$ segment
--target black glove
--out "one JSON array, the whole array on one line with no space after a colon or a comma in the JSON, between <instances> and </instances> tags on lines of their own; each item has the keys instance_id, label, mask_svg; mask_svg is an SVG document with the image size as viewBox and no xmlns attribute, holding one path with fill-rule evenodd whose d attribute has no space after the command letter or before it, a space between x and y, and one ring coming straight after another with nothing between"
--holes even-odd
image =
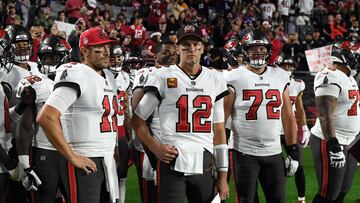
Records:
<instances>
[{"instance_id":1,"label":"black glove","mask_svg":"<svg viewBox=\"0 0 360 203\"><path fill-rule=\"evenodd\" d=\"M287 154L287 158L285 159L286 175L289 176L293 176L296 172L299 165L298 161L299 159L299 152L297 144L293 144L286 147L285 150Z\"/></svg>"},{"instance_id":2,"label":"black glove","mask_svg":"<svg viewBox=\"0 0 360 203\"><path fill-rule=\"evenodd\" d=\"M34 104L36 99L36 91L31 86L27 86L25 87L24 87L21 93L20 98L20 102L16 105L15 110L17 114L22 115L26 108L30 105Z\"/></svg>"},{"instance_id":3,"label":"black glove","mask_svg":"<svg viewBox=\"0 0 360 203\"><path fill-rule=\"evenodd\" d=\"M327 146L329 150L329 157L331 165L335 168L341 168L345 166L346 160L345 156L343 152L343 148L339 143L337 139L338 138L332 137L327 141Z\"/></svg>"}]
</instances>

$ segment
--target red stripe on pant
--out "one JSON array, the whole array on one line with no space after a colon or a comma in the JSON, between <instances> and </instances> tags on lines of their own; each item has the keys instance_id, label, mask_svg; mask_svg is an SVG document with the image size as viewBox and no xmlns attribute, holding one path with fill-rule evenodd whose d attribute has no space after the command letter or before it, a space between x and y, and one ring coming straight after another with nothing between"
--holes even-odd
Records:
<instances>
[{"instance_id":1,"label":"red stripe on pant","mask_svg":"<svg viewBox=\"0 0 360 203\"><path fill-rule=\"evenodd\" d=\"M156 179L157 177L157 186L158 200L157 198L158 202L159 203L160 203L160 162L158 159L157 164L157 171L156 169L157 174Z\"/></svg>"},{"instance_id":2,"label":"red stripe on pant","mask_svg":"<svg viewBox=\"0 0 360 203\"><path fill-rule=\"evenodd\" d=\"M119 139L124 138L125 138L126 135L125 126L118 126L117 133L118 133L118 137Z\"/></svg>"},{"instance_id":3,"label":"red stripe on pant","mask_svg":"<svg viewBox=\"0 0 360 203\"><path fill-rule=\"evenodd\" d=\"M70 199L70 203L77 203L77 186L76 182L75 169L74 165L69 162L68 163L68 173L69 179Z\"/></svg>"},{"instance_id":4,"label":"red stripe on pant","mask_svg":"<svg viewBox=\"0 0 360 203\"><path fill-rule=\"evenodd\" d=\"M235 180L234 175L234 167L233 160L234 162L233 157L233 152L231 151L230 150L229 155L230 167L232 178L233 183L236 196L236 201L234 202L238 203L239 201L238 194L236 188Z\"/></svg>"},{"instance_id":5,"label":"red stripe on pant","mask_svg":"<svg viewBox=\"0 0 360 203\"><path fill-rule=\"evenodd\" d=\"M323 197L326 197L328 187L329 169L329 162L328 155L327 151L326 142L325 140L321 140L321 148L322 166L322 179L320 195Z\"/></svg>"}]
</instances>

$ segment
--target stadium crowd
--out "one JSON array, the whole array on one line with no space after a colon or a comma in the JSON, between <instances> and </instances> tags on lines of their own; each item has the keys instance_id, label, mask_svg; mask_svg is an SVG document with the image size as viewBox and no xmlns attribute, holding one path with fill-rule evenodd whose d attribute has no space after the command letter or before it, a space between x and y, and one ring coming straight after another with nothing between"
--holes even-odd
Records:
<instances>
[{"instance_id":1,"label":"stadium crowd","mask_svg":"<svg viewBox=\"0 0 360 203\"><path fill-rule=\"evenodd\" d=\"M262 186L267 202L285 202L285 188L286 176L295 176L298 198L298 203L305 203L305 176L302 160L302 150L310 143L318 179L318 191L312 202L343 202L350 189L357 162L349 153L346 147L354 140L360 129L354 128L360 120L358 86L354 77L360 61L359 0L219 0L102 0L7 0L0 3L0 79L2 86L0 102L4 104L1 112L0 149L0 202L124 202L128 165L135 163L142 202L183 202L186 196L188 202L212 202L215 188L220 202L229 198L228 177L231 172L235 182L236 202L259 202L257 188ZM309 130L303 103L307 98L303 92L307 83L293 77L310 72L304 51L332 44L331 59L335 64L321 71L315 76L313 99L319 113L313 128ZM250 85L259 86L264 89L247 90ZM285 159L282 154L282 145L286 152Z\"/></svg>"}]
</instances>

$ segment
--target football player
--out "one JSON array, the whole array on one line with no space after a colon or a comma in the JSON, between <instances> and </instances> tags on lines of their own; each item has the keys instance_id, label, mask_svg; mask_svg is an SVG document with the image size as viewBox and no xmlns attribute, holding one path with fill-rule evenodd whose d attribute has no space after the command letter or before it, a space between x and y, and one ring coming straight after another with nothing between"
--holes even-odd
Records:
<instances>
[{"instance_id":1,"label":"football player","mask_svg":"<svg viewBox=\"0 0 360 203\"><path fill-rule=\"evenodd\" d=\"M163 41L157 44L155 52L155 56L156 66L154 67L144 68L139 70L135 78L134 83L132 99L132 106L135 110L139 102L142 98L144 94L144 84L149 76L151 74L159 68L164 67L168 67L171 65L175 65L176 59L176 47L174 43L170 41ZM138 152L135 156L135 164L137 168L138 172L139 185L141 194L142 202L157 202L156 189L156 173L157 161L153 153L148 150L147 149L146 153L137 151ZM161 133L159 113L156 108L152 115L147 121L147 123L152 135L159 141Z\"/></svg>"},{"instance_id":2,"label":"football player","mask_svg":"<svg viewBox=\"0 0 360 203\"><path fill-rule=\"evenodd\" d=\"M271 43L265 34L258 30L254 30L246 35L245 35L241 43L244 57L245 65L231 71L225 76L231 93L225 101L225 113L226 117L231 114L234 145L233 155L237 157L232 161L237 162L237 166L235 174L238 174L236 185L237 194L240 202L253 202L256 191L256 184L258 179L263 189L267 202L285 202L285 172L280 140L282 120L283 121L288 155L286 159L286 169L287 175L292 175L297 170L298 151L296 143L296 125L290 102L288 86L290 81L287 73L281 69L268 66L269 59L272 47Z\"/></svg>"},{"instance_id":3,"label":"football player","mask_svg":"<svg viewBox=\"0 0 360 203\"><path fill-rule=\"evenodd\" d=\"M122 65L125 59L126 55L124 49L119 45L112 45L110 52L110 65L109 69L113 74L116 82L117 90L117 94L119 102L118 123L118 153L114 155L119 157L115 159L118 161L117 166L118 175L119 181L119 193L120 197L118 201L119 203L123 203L125 201L126 187L126 181L128 169L128 160L129 156L128 149L128 141L131 140L125 136L131 136L131 132L130 121L128 111L128 96L127 91L129 91L130 81L129 74L122 69Z\"/></svg>"},{"instance_id":4,"label":"football player","mask_svg":"<svg viewBox=\"0 0 360 203\"><path fill-rule=\"evenodd\" d=\"M302 100L303 92L305 89L305 83L300 79L295 79L293 75L294 70L296 69L297 65L294 59L288 55L284 54L279 56L276 62L276 64L282 68L288 73L290 77L289 94L290 99L295 115L296 119L298 123L301 128L302 135L300 141L297 143L301 146L299 149L299 165L297 170L295 174L295 182L298 194L298 203L305 203L305 175L303 165L303 152L302 148L306 147L309 141L310 135L310 131L307 125L306 121L306 117L304 109ZM286 147L284 136L282 131L281 140L282 144Z\"/></svg>"},{"instance_id":5,"label":"football player","mask_svg":"<svg viewBox=\"0 0 360 203\"><path fill-rule=\"evenodd\" d=\"M350 144L359 132L360 128L359 124L360 120L359 108L359 90L356 82L353 76L360 67L353 52L349 47L345 47L338 43L333 46L331 57L333 64L330 68L325 68L316 74L314 81L315 100L318 113L318 117L315 124L311 129L310 145L312 152L315 165L318 184L318 191L312 202L318 203L329 202L343 202L346 194L351 188L353 178L356 168L356 160L348 152L346 146Z\"/></svg>"},{"instance_id":6,"label":"football player","mask_svg":"<svg viewBox=\"0 0 360 203\"><path fill-rule=\"evenodd\" d=\"M66 202L85 202L94 203L110 201L115 202L119 198L116 165L114 157L114 153L117 136L117 128L118 104L116 83L113 75L108 69L110 61L110 43L112 42L105 31L99 27L95 27L87 30L81 34L79 44L80 50L83 57L83 63L69 63L61 65L56 71L56 75L54 89L46 101L37 118L38 122L43 129L48 139L58 152L66 158L68 162L64 168L69 178L69 182L66 186Z\"/></svg>"},{"instance_id":7,"label":"football player","mask_svg":"<svg viewBox=\"0 0 360 203\"><path fill-rule=\"evenodd\" d=\"M42 182L42 186L38 188L38 183L34 182L34 187L37 187L37 191L35 193L35 201L40 203L43 202L53 202L56 197L58 186L60 185L61 175L63 178L63 183L66 176L62 172L61 164L65 163L64 157L59 154L46 137L43 130L34 122L37 114L41 109L54 88L54 82L56 70L59 66L66 62L67 62L71 48L65 39L57 36L50 35L40 44L38 52L39 64L42 75L36 76L38 75L29 76L21 80L18 85L18 96L24 87L30 86L36 90L36 106L28 113L26 118L23 119L20 125L20 129L24 129L22 134L20 135L20 139L24 140L23 143L29 143L29 145L21 145L26 148L25 152L29 152L31 143L32 143L32 167L40 179L40 180L47 180ZM29 154L18 155L22 163L25 163L25 168L30 168ZM35 125L36 133L34 137L29 131L25 130Z\"/></svg>"},{"instance_id":8,"label":"football player","mask_svg":"<svg viewBox=\"0 0 360 203\"><path fill-rule=\"evenodd\" d=\"M14 46L12 45L6 33L2 32L0 42L0 83L1 81L0 90L0 125L3 126L0 130L0 203L5 203L9 186L9 173L12 180L22 181L25 187L29 184L30 178L24 170L24 167L15 160L10 157L8 153L12 146L11 139L11 122L16 122L20 119L26 108L34 103L35 95L33 88L25 88L20 97L20 102L12 108L9 108L9 100L12 90L10 85L2 80L7 76L13 67L14 53Z\"/></svg>"},{"instance_id":9,"label":"football player","mask_svg":"<svg viewBox=\"0 0 360 203\"><path fill-rule=\"evenodd\" d=\"M161 68L150 74L145 84L144 90L145 94L136 108L132 119L132 123L137 135L141 141L151 152L155 154L159 161L157 168L157 184L160 202L183 202L186 196L189 202L210 202L214 197L214 190L215 186L222 201L230 196L226 179L228 167L228 153L225 133L223 99L228 93L225 82L220 72L200 66L200 58L204 51L201 28L193 25L185 25L179 29L177 33L178 37L177 52L180 58L178 65L172 65L167 68ZM161 133L159 142L150 134L146 121L157 107L158 108L160 119ZM212 169L214 159L217 172L217 181L213 176Z\"/></svg>"}]
</instances>

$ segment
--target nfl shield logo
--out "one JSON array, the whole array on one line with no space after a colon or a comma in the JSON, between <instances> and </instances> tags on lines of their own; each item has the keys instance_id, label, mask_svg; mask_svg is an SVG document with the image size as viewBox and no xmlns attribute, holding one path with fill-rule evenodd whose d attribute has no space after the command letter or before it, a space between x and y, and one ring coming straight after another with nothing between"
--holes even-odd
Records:
<instances>
[{"instance_id":1,"label":"nfl shield logo","mask_svg":"<svg viewBox=\"0 0 360 203\"><path fill-rule=\"evenodd\" d=\"M196 84L196 82L195 81L191 81L191 83L194 87Z\"/></svg>"}]
</instances>

